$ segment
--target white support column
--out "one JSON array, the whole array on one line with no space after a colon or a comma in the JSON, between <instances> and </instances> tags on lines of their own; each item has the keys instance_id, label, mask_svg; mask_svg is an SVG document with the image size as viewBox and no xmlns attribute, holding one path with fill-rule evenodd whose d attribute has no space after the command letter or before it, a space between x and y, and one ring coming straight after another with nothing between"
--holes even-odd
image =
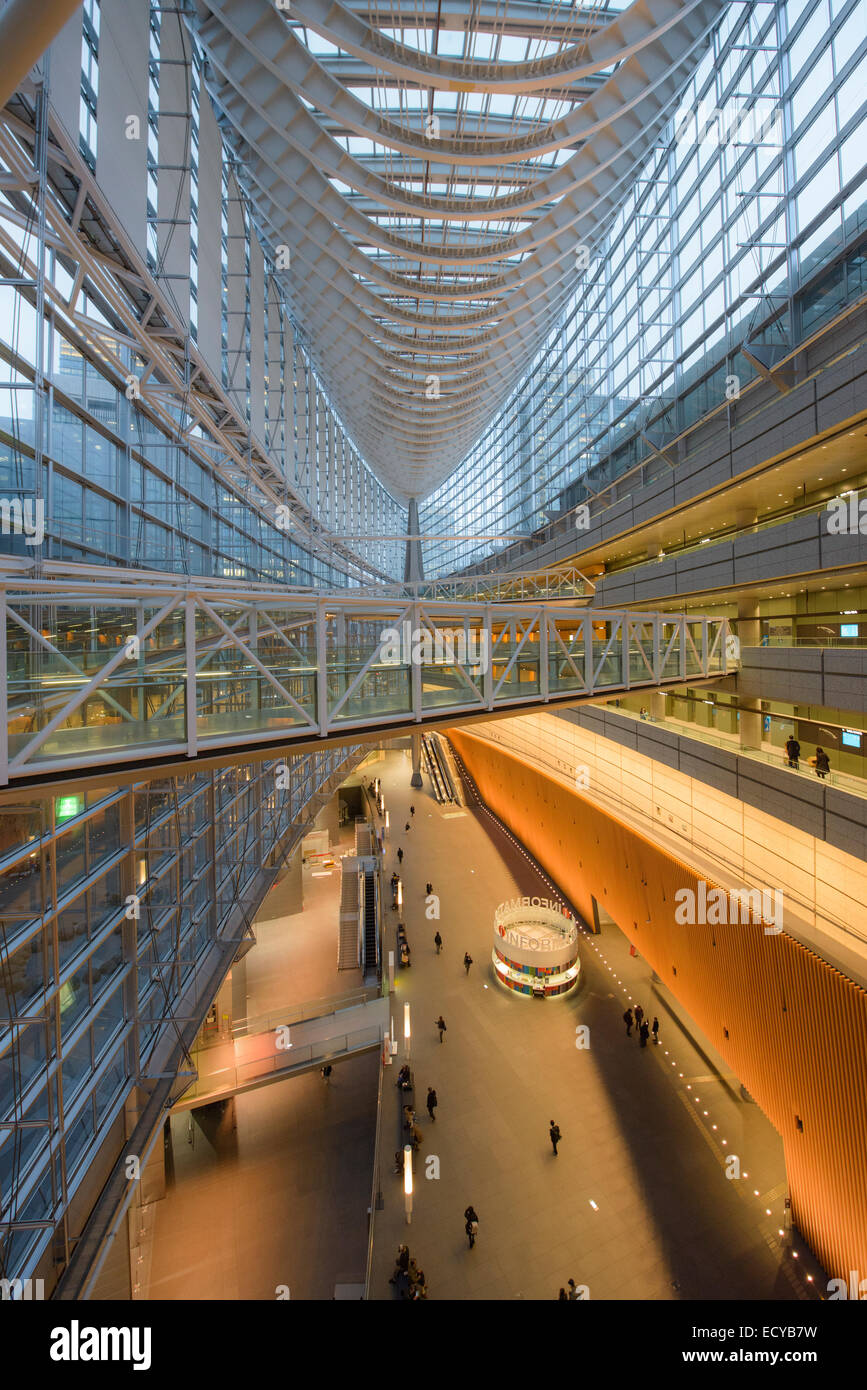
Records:
<instances>
[{"instance_id":1,"label":"white support column","mask_svg":"<svg viewBox=\"0 0 867 1390\"><path fill-rule=\"evenodd\" d=\"M197 756L197 691L196 668L196 600L194 596L188 596L185 601L185 661L186 665L185 704L187 731L187 756L193 758Z\"/></svg>"},{"instance_id":2,"label":"white support column","mask_svg":"<svg viewBox=\"0 0 867 1390\"><path fill-rule=\"evenodd\" d=\"M254 656L258 656L258 624L256 607L251 606L249 613L248 647ZM259 673L253 673L250 678L254 683L251 704L252 708L258 711L261 703L260 694Z\"/></svg>"},{"instance_id":3,"label":"white support column","mask_svg":"<svg viewBox=\"0 0 867 1390\"><path fill-rule=\"evenodd\" d=\"M306 422L307 440L307 493L308 501L314 513L318 513L318 472L319 464L317 448L317 396L315 379L311 368L308 363L306 371L307 390L306 395L307 418Z\"/></svg>"},{"instance_id":4,"label":"white support column","mask_svg":"<svg viewBox=\"0 0 867 1390\"><path fill-rule=\"evenodd\" d=\"M422 736L420 732L413 732L411 736L412 770L411 781L410 785L414 788L423 788L423 783L421 769L421 746Z\"/></svg>"},{"instance_id":5,"label":"white support column","mask_svg":"<svg viewBox=\"0 0 867 1390\"><path fill-rule=\"evenodd\" d=\"M556 621L549 618L546 608L542 607L539 610L538 626L539 634L539 665L540 693L544 703L549 701L549 662L548 658L549 646L549 632L548 627L549 621Z\"/></svg>"},{"instance_id":6,"label":"white support column","mask_svg":"<svg viewBox=\"0 0 867 1390\"><path fill-rule=\"evenodd\" d=\"M490 605L486 604L483 609L483 617L486 646L488 656L487 667L483 674L484 690L488 710L493 710L494 704L493 644L492 625L492 618Z\"/></svg>"},{"instance_id":7,"label":"white support column","mask_svg":"<svg viewBox=\"0 0 867 1390\"><path fill-rule=\"evenodd\" d=\"M421 641L416 642L415 635L420 632L421 624L421 610L419 604L413 604L410 609L412 622L410 650L411 668L410 672L412 707L413 718L416 722L420 722L422 718L422 677L421 662L411 659L417 647L421 651Z\"/></svg>"},{"instance_id":8,"label":"white support column","mask_svg":"<svg viewBox=\"0 0 867 1390\"><path fill-rule=\"evenodd\" d=\"M590 616L584 616L581 620L582 633L584 644L584 663L585 685L588 693L592 691L594 684L595 666L593 648L593 625Z\"/></svg>"},{"instance_id":9,"label":"white support column","mask_svg":"<svg viewBox=\"0 0 867 1390\"><path fill-rule=\"evenodd\" d=\"M630 622L628 613L623 613L621 621L621 661L622 665L621 674L621 682L625 690L630 690Z\"/></svg>"},{"instance_id":10,"label":"white support column","mask_svg":"<svg viewBox=\"0 0 867 1390\"><path fill-rule=\"evenodd\" d=\"M327 690L327 668L326 611L324 603L318 602L316 613L317 697L317 716L320 736L325 737L328 732L329 724Z\"/></svg>"}]
</instances>

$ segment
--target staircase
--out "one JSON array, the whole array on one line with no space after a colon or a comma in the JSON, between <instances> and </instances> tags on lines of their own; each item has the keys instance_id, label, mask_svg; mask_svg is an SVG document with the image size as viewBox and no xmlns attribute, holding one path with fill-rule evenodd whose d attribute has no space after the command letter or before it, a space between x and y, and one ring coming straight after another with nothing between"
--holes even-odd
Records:
<instances>
[{"instance_id":1,"label":"staircase","mask_svg":"<svg viewBox=\"0 0 867 1390\"><path fill-rule=\"evenodd\" d=\"M339 915L338 970L355 969L360 966L359 951L360 934L359 927L359 912L360 908L358 891L359 877L357 860L348 855L342 862L341 897Z\"/></svg>"}]
</instances>

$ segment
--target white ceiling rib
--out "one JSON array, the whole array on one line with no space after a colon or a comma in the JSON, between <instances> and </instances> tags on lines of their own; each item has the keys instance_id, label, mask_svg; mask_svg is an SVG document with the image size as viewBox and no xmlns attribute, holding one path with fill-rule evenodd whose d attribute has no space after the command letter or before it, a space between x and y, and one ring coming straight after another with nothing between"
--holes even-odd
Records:
<instances>
[{"instance_id":1,"label":"white ceiling rib","mask_svg":"<svg viewBox=\"0 0 867 1390\"><path fill-rule=\"evenodd\" d=\"M522 377L581 277L574 257L578 243L594 246L668 117L726 0L640 0L616 14L605 0L576 9L560 0L480 0L471 7L448 0L362 0L293 0L288 10L277 10L269 0L198 0L197 32L207 59L207 83L268 237L292 252L284 287L316 369L359 450L398 498L424 497L454 469Z\"/></svg>"}]
</instances>

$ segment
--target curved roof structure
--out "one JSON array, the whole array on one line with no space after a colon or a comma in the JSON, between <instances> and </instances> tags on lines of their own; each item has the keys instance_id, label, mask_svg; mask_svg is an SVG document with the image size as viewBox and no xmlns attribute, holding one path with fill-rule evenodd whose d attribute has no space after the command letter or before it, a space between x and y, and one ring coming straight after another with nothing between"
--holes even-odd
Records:
<instances>
[{"instance_id":1,"label":"curved roof structure","mask_svg":"<svg viewBox=\"0 0 867 1390\"><path fill-rule=\"evenodd\" d=\"M207 81L268 237L291 252L285 287L313 363L355 443L389 489L402 500L427 495L454 469L520 380L584 270L590 253L674 106L725 0L640 0L619 11L614 0L593 0L581 7L554 0L336 0L196 0L195 26L207 60Z\"/></svg>"}]
</instances>

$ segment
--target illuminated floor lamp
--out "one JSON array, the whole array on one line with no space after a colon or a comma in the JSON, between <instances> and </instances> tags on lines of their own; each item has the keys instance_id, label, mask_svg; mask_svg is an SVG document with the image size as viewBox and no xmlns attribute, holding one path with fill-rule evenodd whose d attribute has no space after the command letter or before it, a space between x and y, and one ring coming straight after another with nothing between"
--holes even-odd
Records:
<instances>
[{"instance_id":1,"label":"illuminated floor lamp","mask_svg":"<svg viewBox=\"0 0 867 1390\"><path fill-rule=\"evenodd\" d=\"M404 1183L406 1224L411 1224L413 1185L412 1160L412 1147L408 1143L404 1148Z\"/></svg>"}]
</instances>

